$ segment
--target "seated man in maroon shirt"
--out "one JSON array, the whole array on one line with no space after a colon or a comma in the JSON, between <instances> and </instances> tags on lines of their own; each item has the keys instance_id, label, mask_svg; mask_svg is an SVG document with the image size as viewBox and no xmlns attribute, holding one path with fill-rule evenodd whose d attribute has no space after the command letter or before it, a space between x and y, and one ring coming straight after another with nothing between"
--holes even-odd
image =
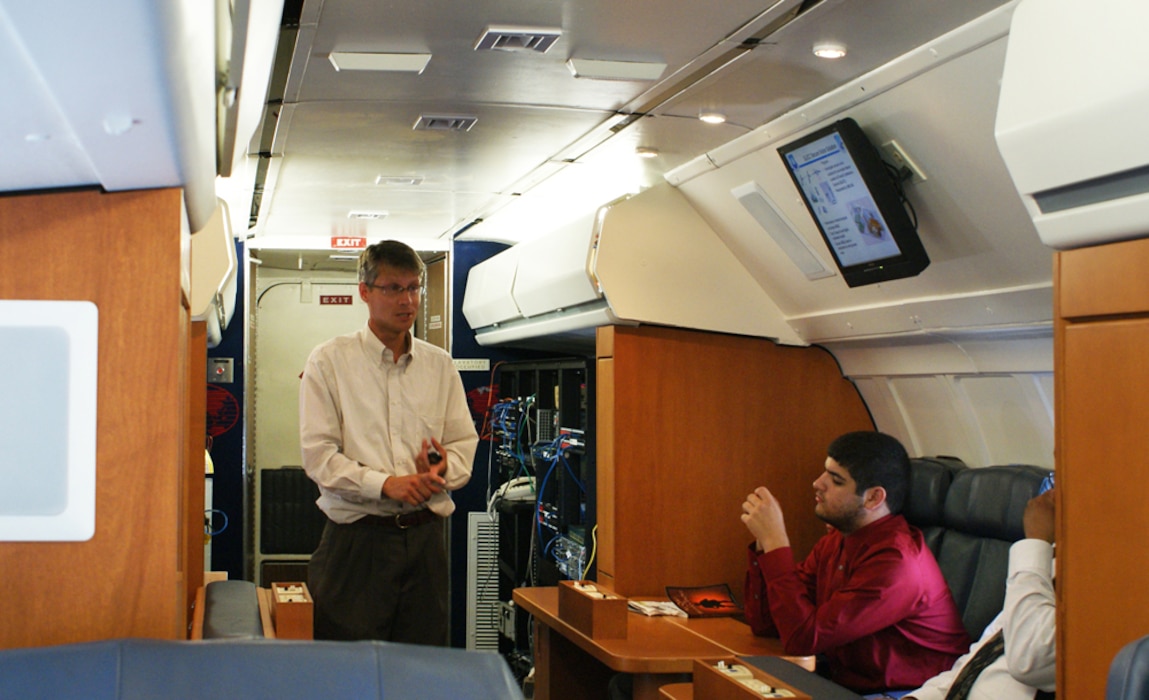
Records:
<instances>
[{"instance_id":1,"label":"seated man in maroon shirt","mask_svg":"<svg viewBox=\"0 0 1149 700\"><path fill-rule=\"evenodd\" d=\"M789 655L820 655L832 680L861 693L915 688L949 667L968 649L969 640L950 591L920 531L899 515L908 491L909 458L896 438L877 432L853 432L838 437L829 447L824 471L813 484L816 516L832 527L802 563L795 564L779 503L766 487L760 487L746 497L741 518L756 540L750 547L745 593L746 617L756 635L780 637Z\"/></svg>"}]
</instances>

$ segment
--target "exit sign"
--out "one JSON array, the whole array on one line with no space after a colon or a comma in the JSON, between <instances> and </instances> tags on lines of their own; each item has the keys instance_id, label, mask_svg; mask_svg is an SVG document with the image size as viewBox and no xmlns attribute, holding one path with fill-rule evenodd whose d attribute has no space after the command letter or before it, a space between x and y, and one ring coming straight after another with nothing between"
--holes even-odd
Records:
<instances>
[{"instance_id":1,"label":"exit sign","mask_svg":"<svg viewBox=\"0 0 1149 700\"><path fill-rule=\"evenodd\" d=\"M320 305L352 305L353 301L353 297L350 295L320 295L319 300Z\"/></svg>"},{"instance_id":2,"label":"exit sign","mask_svg":"<svg viewBox=\"0 0 1149 700\"><path fill-rule=\"evenodd\" d=\"M366 249L366 237L337 236L331 236L331 247L335 249Z\"/></svg>"}]
</instances>

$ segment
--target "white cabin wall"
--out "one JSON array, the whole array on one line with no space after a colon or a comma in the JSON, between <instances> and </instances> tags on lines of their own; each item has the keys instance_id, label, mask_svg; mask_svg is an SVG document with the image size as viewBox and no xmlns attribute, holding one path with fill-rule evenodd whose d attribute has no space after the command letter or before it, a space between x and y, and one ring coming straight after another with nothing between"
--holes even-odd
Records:
<instances>
[{"instance_id":1,"label":"white cabin wall","mask_svg":"<svg viewBox=\"0 0 1149 700\"><path fill-rule=\"evenodd\" d=\"M951 455L975 467L1019 462L1054 468L1052 339L1045 329L1034 329L850 341L824 344L838 360L844 374L853 380L867 405L878 429L899 437L913 456Z\"/></svg>"}]
</instances>

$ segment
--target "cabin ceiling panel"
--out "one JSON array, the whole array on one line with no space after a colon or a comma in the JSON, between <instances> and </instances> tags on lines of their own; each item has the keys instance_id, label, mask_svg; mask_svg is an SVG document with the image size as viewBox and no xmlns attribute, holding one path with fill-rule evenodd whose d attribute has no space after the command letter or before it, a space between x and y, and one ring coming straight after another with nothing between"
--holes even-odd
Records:
<instances>
[{"instance_id":1,"label":"cabin ceiling panel","mask_svg":"<svg viewBox=\"0 0 1149 700\"><path fill-rule=\"evenodd\" d=\"M803 13L767 38L745 58L723 71L714 79L668 106L667 113L696 117L700 110L722 105L731 121L749 128L755 128L784 112L800 107L814 96L833 91L856 77L880 67L894 57L912 50L928 39L942 34L1004 4L1003 0L976 0L968 2L937 2L911 8L899 0L870 0L864 3L850 3L845 0L824 0ZM848 49L848 60L828 61L812 58L813 45L825 42L840 43Z\"/></svg>"},{"instance_id":2,"label":"cabin ceiling panel","mask_svg":"<svg viewBox=\"0 0 1149 700\"><path fill-rule=\"evenodd\" d=\"M441 206L437 216L422 217L445 225L402 229L412 236L442 238L465 230L461 237L514 243L544 234L620 196L656 185L664 174L928 40L1004 3L1000 0L922 3L914 0L803 3L798 0L738 0L703 6L685 2L573 0L552 3L518 0L460 3L437 0L380 4L357 0L306 0L293 43L287 41L279 50L294 57L287 69L284 111L295 111L276 140L287 163L271 197L264 193L256 235L282 230L284 201L305 202L304 185L318 201L344 200L357 191L364 196L363 204L401 211L404 207L357 185L382 166L425 177L423 186L452 191L454 198L415 198L416 206ZM337 71L327 58L334 51L431 53L422 74ZM555 27L563 33L548 51L474 51L475 42L488 26ZM664 73L655 81L574 79L564 62L570 58L666 63ZM475 127L451 140L434 140L409 128L421 113L478 116ZM833 63L812 56L813 42L830 38L847 44L851 54ZM726 112L729 121L716 129L698 122L702 109ZM328 170L313 162L291 164L292 157L305 154L331 160ZM637 146L657 150L656 157L635 163ZM622 121L633 112L648 116Z\"/></svg>"}]
</instances>

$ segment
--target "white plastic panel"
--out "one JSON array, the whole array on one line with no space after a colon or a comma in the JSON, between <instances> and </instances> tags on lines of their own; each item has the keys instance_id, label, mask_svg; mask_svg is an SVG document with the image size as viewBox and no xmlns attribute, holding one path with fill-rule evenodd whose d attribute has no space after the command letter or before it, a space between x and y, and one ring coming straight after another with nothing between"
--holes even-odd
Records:
<instances>
[{"instance_id":1,"label":"white plastic panel","mask_svg":"<svg viewBox=\"0 0 1149 700\"><path fill-rule=\"evenodd\" d=\"M820 344L835 356L844 374L855 378L863 376L1022 372L1051 373L1053 369L1052 325L989 331L934 333L833 342Z\"/></svg>"},{"instance_id":2,"label":"white plastic panel","mask_svg":"<svg viewBox=\"0 0 1149 700\"><path fill-rule=\"evenodd\" d=\"M87 301L0 301L0 365L6 369L0 377L0 541L81 541L90 539L95 532L98 315L97 306Z\"/></svg>"},{"instance_id":3,"label":"white plastic panel","mask_svg":"<svg viewBox=\"0 0 1149 700\"><path fill-rule=\"evenodd\" d=\"M1055 248L1068 248L1149 235L1149 192L1059 211L1042 213L1034 197L1055 188L1073 187L1103 177L1149 166L1149 139L1144 138L1144 116L1149 110L1149 44L1144 39L1144 29L1149 23L1149 4L1141 0L1105 0L1097 4L1080 0L1025 0L1018 5L1013 17L995 124L996 142L1016 187L1024 199L1043 242Z\"/></svg>"},{"instance_id":4,"label":"white plastic panel","mask_svg":"<svg viewBox=\"0 0 1149 700\"><path fill-rule=\"evenodd\" d=\"M956 400L953 386L945 377L937 376L920 377L895 377L888 380L889 389L903 417L909 438L905 445L911 455L950 455L960 457L969 464L984 465L987 457L978 439L968 407Z\"/></svg>"},{"instance_id":5,"label":"white plastic panel","mask_svg":"<svg viewBox=\"0 0 1149 700\"><path fill-rule=\"evenodd\" d=\"M620 317L641 322L772 338L787 344L805 344L789 327L777 306L736 257L679 191L664 183L611 207L604 218L594 271L614 312Z\"/></svg>"},{"instance_id":6,"label":"white plastic panel","mask_svg":"<svg viewBox=\"0 0 1149 700\"><path fill-rule=\"evenodd\" d=\"M1021 375L982 375L956 378L955 383L972 411L991 464L1022 463L1053 467L1053 417L1051 409L1040 400L1035 379Z\"/></svg>"},{"instance_id":7,"label":"white plastic panel","mask_svg":"<svg viewBox=\"0 0 1149 700\"><path fill-rule=\"evenodd\" d=\"M215 205L215 3L198 0L179 0L157 3L145 0L87 3L53 0L19 2L0 0L0 38L19 48L0 50L0 83L4 88L6 110L15 112L0 123L18 136L5 143L17 149L0 163L0 189L29 189L98 184L112 191L183 185L188 216L194 231L204 226ZM8 81L9 74L24 76Z\"/></svg>"},{"instance_id":8,"label":"white plastic panel","mask_svg":"<svg viewBox=\"0 0 1149 700\"><path fill-rule=\"evenodd\" d=\"M594 226L593 215L580 218L548 235L521 243L516 247L518 262L513 291L515 301L523 316L529 317L594 301L602 297L588 275L588 263Z\"/></svg>"},{"instance_id":9,"label":"white plastic panel","mask_svg":"<svg viewBox=\"0 0 1149 700\"><path fill-rule=\"evenodd\" d=\"M1052 326L841 341L824 345L838 361L844 375L853 380L879 429L900 438L913 456L954 455L972 466L1012 463L1027 463L1053 468L1054 433Z\"/></svg>"},{"instance_id":10,"label":"white plastic panel","mask_svg":"<svg viewBox=\"0 0 1149 700\"><path fill-rule=\"evenodd\" d=\"M205 227L191 237L191 297L190 306L193 319L207 321L208 348L215 347L220 342L222 333L229 324L236 305L238 263L231 231L231 220L226 203L220 200L215 211Z\"/></svg>"},{"instance_id":11,"label":"white plastic panel","mask_svg":"<svg viewBox=\"0 0 1149 700\"><path fill-rule=\"evenodd\" d=\"M912 456L952 455L975 467L1012 463L1024 463L1054 468L1053 449L1054 444L1052 372L988 375L879 376L856 378L854 382L873 417L877 429L900 438Z\"/></svg>"},{"instance_id":12,"label":"white plastic panel","mask_svg":"<svg viewBox=\"0 0 1149 700\"><path fill-rule=\"evenodd\" d=\"M463 298L462 310L470 326L477 329L521 317L522 313L515 302L513 295L518 258L517 247L512 247L474 266L469 271Z\"/></svg>"}]
</instances>

